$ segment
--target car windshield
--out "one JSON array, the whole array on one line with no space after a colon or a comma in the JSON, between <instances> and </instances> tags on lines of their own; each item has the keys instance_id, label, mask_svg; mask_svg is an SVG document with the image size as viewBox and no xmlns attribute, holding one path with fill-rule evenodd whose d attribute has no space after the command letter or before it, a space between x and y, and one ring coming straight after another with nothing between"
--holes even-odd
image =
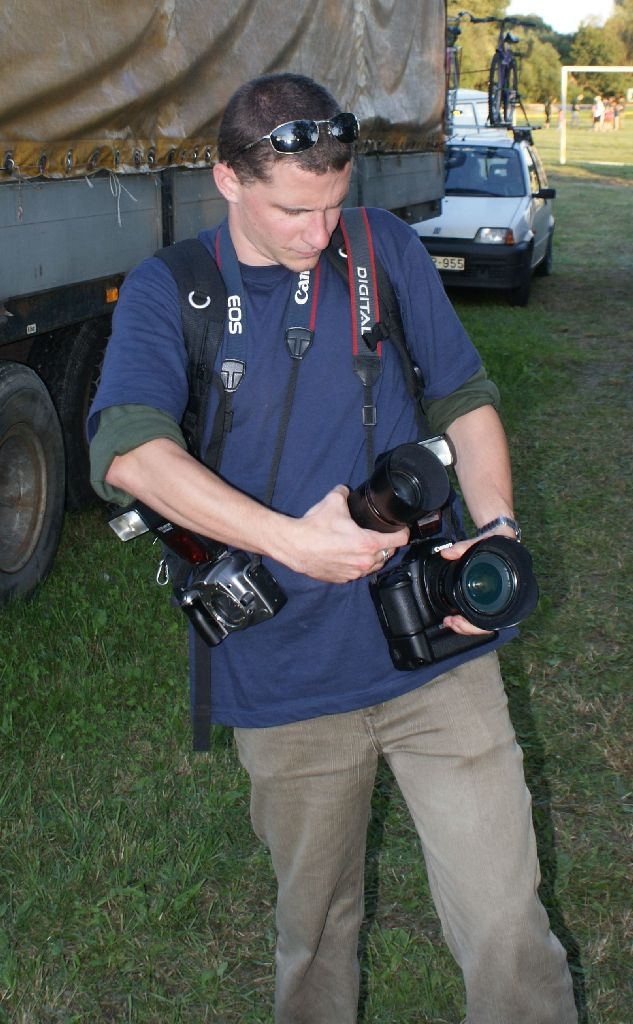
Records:
<instances>
[{"instance_id":1,"label":"car windshield","mask_svg":"<svg viewBox=\"0 0 633 1024\"><path fill-rule=\"evenodd\" d=\"M519 197L525 194L525 187L518 153L514 149L478 146L455 146L447 148L446 164L445 192L449 195L462 195L508 197Z\"/></svg>"}]
</instances>

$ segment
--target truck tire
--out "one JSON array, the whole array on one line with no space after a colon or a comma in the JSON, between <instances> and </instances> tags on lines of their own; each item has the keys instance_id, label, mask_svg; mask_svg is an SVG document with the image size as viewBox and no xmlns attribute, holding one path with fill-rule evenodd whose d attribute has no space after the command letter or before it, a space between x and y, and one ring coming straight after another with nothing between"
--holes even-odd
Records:
<instances>
[{"instance_id":1,"label":"truck tire","mask_svg":"<svg viewBox=\"0 0 633 1024\"><path fill-rule=\"evenodd\" d=\"M62 431L52 400L40 378L27 366L3 360L0 366L0 606L11 598L30 594L51 569L59 541L64 514L65 466Z\"/></svg>"},{"instance_id":2,"label":"truck tire","mask_svg":"<svg viewBox=\"0 0 633 1024\"><path fill-rule=\"evenodd\" d=\"M32 348L29 362L46 384L54 402L63 432L66 460L66 507L73 511L87 506L97 501L89 481L89 454L85 431L86 416L99 380L104 352L111 326L109 317L87 321L79 327L51 335L40 341Z\"/></svg>"}]
</instances>

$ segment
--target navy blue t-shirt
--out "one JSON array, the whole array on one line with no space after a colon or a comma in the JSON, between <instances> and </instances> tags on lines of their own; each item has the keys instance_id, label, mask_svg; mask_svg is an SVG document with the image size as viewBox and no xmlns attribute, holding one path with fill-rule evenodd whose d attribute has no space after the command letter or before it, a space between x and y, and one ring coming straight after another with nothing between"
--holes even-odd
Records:
<instances>
[{"instance_id":1,"label":"navy blue t-shirt","mask_svg":"<svg viewBox=\"0 0 633 1024\"><path fill-rule=\"evenodd\" d=\"M473 654L405 672L394 669L365 578L342 585L317 582L265 557L264 561L288 597L287 603L275 618L231 635L213 650L213 721L241 727L267 726L370 706L410 691ZM352 367L351 313L348 287L326 258L322 257L314 344L301 365L272 503L275 510L300 517L338 483L356 487L368 476L362 419L363 389ZM187 403L187 358L182 338L180 305L175 282L163 262L152 257L128 274L115 312L99 390L91 410L89 429L94 433L100 409L125 404L143 404L164 411L180 422ZM293 274L281 266L241 266L248 328L245 376L235 395L232 428L226 439L220 474L235 487L261 501L265 495L292 360L285 349L286 314ZM377 259L387 268L400 302L403 322L413 357L422 369L428 399L446 397L480 369L480 359L445 295L432 262L414 231L387 211L368 210ZM406 391L398 354L387 341L382 346L382 373L374 390L377 409L374 450L379 453L418 438L414 404ZM217 228L198 235L213 254ZM494 641L476 650L479 655L498 645Z\"/></svg>"}]
</instances>

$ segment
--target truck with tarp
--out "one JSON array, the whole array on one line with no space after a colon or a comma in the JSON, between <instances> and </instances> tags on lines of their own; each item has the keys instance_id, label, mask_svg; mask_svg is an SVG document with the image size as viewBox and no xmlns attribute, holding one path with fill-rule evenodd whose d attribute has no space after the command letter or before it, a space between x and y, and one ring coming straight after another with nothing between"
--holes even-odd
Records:
<instances>
[{"instance_id":1,"label":"truck with tarp","mask_svg":"<svg viewBox=\"0 0 633 1024\"><path fill-rule=\"evenodd\" d=\"M12 596L29 594L52 568L65 509L78 509L91 500L84 421L96 384L119 290L127 271L154 251L221 221L226 210L209 171L217 156L217 131L226 101L240 84L260 73L289 70L309 75L329 88L343 107L358 115L362 130L348 204L385 207L413 224L438 212L443 190L443 143L445 23L445 0L384 4L377 0L298 0L281 6L276 0L138 0L128 4L99 0L5 0L0 11L0 605Z\"/></svg>"}]
</instances>

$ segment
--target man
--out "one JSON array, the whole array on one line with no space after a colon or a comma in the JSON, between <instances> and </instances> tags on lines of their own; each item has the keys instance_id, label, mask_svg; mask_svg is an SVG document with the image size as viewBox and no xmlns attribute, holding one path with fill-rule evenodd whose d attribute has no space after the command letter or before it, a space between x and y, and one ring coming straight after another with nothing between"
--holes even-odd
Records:
<instances>
[{"instance_id":1,"label":"man","mask_svg":"<svg viewBox=\"0 0 633 1024\"><path fill-rule=\"evenodd\" d=\"M187 365L176 285L161 260L148 260L129 275L119 302L101 384L90 418L94 484L103 496L125 501L130 494L194 532L262 556L289 599L277 617L230 636L213 650L213 720L234 726L239 755L251 778L253 827L270 849L278 881L276 1019L279 1024L349 1024L356 1020L358 991L357 937L362 918L365 838L377 758L384 755L401 787L421 839L434 899L447 941L465 976L469 1024L572 1024L576 1019L565 955L535 894L539 879L529 801L492 642L466 654L410 672L395 670L370 597L367 579L409 541L406 528L387 534L357 527L347 510L347 492L368 476L366 430L363 421L364 390L352 370L350 300L346 285L322 254L335 230L348 189L357 124L321 86L301 76L286 74L260 78L239 89L228 105L220 130L215 182L228 204L228 222L199 236L234 284L218 366L240 336L246 370L233 399L233 420L217 474L187 454L179 425L187 400ZM434 431L447 431L457 453L456 471L472 519L480 530L516 536L506 438L495 409L496 395L414 231L384 211L368 212L376 254L395 286L409 344L425 378L425 409ZM375 452L417 439L415 412L394 347L384 342L376 394ZM284 342L285 329L307 294L315 337L299 372L270 499L270 478L291 364ZM461 616L446 616L445 625L465 636L479 632ZM459 542L444 555L456 559L473 541Z\"/></svg>"}]
</instances>

